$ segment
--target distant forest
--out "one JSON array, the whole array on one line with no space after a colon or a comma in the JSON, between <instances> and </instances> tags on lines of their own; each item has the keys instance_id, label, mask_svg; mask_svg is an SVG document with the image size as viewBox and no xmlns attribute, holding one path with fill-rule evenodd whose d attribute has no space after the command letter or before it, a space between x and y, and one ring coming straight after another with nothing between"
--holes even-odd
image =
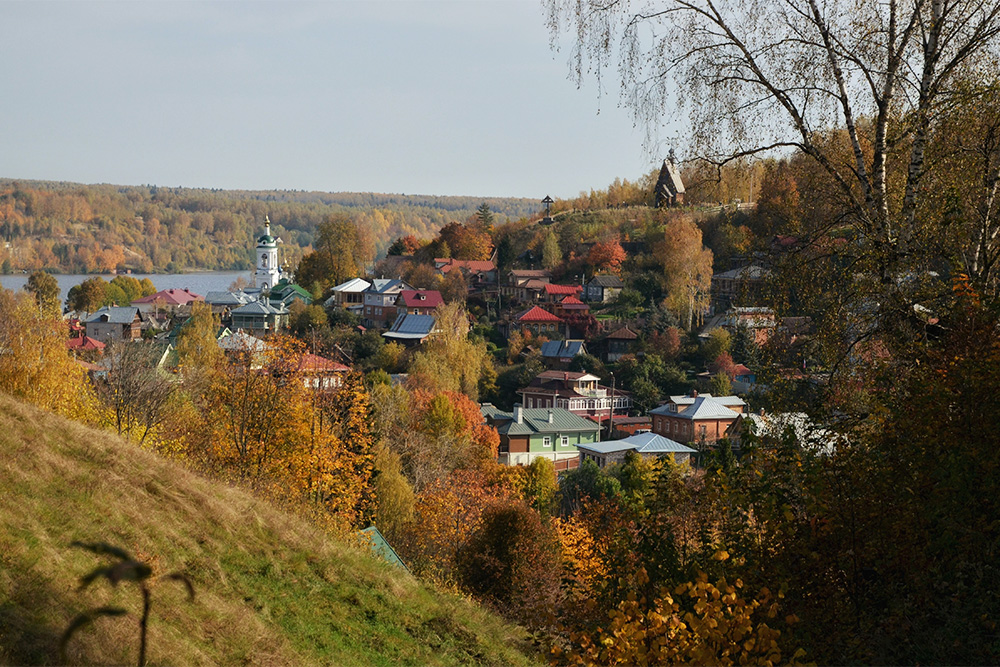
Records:
<instances>
[{"instance_id":1,"label":"distant forest","mask_svg":"<svg viewBox=\"0 0 1000 667\"><path fill-rule=\"evenodd\" d=\"M364 193L331 193L280 190L251 191L144 186L88 185L60 182L0 179L0 271L7 273L43 269L63 273L100 273L125 269L146 273L194 270L246 270L252 266L254 238L262 231L265 214L271 219L272 231L284 241L283 255L293 267L312 244L316 227L329 216L344 213L372 235L376 249L381 255L394 238L410 235L431 239L446 223L468 220L484 202L501 222L531 217L542 209L539 201L521 198L492 198Z\"/></svg>"}]
</instances>

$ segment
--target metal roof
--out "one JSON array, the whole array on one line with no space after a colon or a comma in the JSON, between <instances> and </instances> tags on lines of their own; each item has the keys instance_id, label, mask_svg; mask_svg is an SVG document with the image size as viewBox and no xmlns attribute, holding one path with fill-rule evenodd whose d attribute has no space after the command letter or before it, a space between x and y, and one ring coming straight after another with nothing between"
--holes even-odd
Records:
<instances>
[{"instance_id":1,"label":"metal roof","mask_svg":"<svg viewBox=\"0 0 1000 667\"><path fill-rule=\"evenodd\" d=\"M86 320L86 323L93 323L106 322L116 324L131 324L135 319L138 314L138 308L130 306L123 307L111 306L104 306L93 314L90 318Z\"/></svg>"},{"instance_id":2,"label":"metal roof","mask_svg":"<svg viewBox=\"0 0 1000 667\"><path fill-rule=\"evenodd\" d=\"M577 445L579 449L605 454L633 450L640 454L695 453L695 450L668 438L652 433L642 433L633 435L623 439L598 443Z\"/></svg>"},{"instance_id":3,"label":"metal roof","mask_svg":"<svg viewBox=\"0 0 1000 667\"><path fill-rule=\"evenodd\" d=\"M543 357L550 358L570 358L585 353L584 344L584 340L564 340L562 341L548 341L543 343L541 347L541 353Z\"/></svg>"},{"instance_id":4,"label":"metal roof","mask_svg":"<svg viewBox=\"0 0 1000 667\"><path fill-rule=\"evenodd\" d=\"M572 431L584 431L599 432L600 426L594 422L561 408L538 408L521 410L522 418L521 423L515 422L513 413L499 410L490 406L489 410L481 408L482 413L496 421L504 420L496 426L498 433L510 435L528 435L540 433L554 433ZM548 422L550 413L552 417L552 423Z\"/></svg>"},{"instance_id":5,"label":"metal roof","mask_svg":"<svg viewBox=\"0 0 1000 667\"><path fill-rule=\"evenodd\" d=\"M431 315L400 314L397 317L390 330L383 333L383 337L390 338L416 340L426 337L432 333L435 325L435 318Z\"/></svg>"}]
</instances>

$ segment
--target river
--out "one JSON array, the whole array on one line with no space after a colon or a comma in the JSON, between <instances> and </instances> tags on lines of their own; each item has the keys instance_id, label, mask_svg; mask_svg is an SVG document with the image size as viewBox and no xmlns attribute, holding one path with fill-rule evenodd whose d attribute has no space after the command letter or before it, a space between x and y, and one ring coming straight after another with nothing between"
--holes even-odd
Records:
<instances>
[{"instance_id":1,"label":"river","mask_svg":"<svg viewBox=\"0 0 1000 667\"><path fill-rule=\"evenodd\" d=\"M158 290L187 288L198 295L205 296L208 291L224 291L239 278L249 281L252 276L252 270L244 271L202 272L177 274L126 274L137 279L149 278ZM69 289L87 279L95 276L95 274L53 274L58 281L61 293L61 302L65 304ZM28 281L29 274L13 274L11 275L0 275L0 286L6 289L21 290ZM115 277L112 275L99 275L108 282Z\"/></svg>"}]
</instances>

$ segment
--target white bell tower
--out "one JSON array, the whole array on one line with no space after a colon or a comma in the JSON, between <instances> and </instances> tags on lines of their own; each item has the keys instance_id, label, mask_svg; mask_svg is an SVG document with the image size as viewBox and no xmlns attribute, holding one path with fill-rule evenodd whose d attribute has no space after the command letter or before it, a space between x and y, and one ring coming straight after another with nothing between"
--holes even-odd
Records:
<instances>
[{"instance_id":1,"label":"white bell tower","mask_svg":"<svg viewBox=\"0 0 1000 667\"><path fill-rule=\"evenodd\" d=\"M271 289L280 280L281 274L278 258L277 244L282 240L271 235L269 218L265 215L265 230L263 235L258 238L256 248L256 269L253 275L253 286L266 290Z\"/></svg>"}]
</instances>

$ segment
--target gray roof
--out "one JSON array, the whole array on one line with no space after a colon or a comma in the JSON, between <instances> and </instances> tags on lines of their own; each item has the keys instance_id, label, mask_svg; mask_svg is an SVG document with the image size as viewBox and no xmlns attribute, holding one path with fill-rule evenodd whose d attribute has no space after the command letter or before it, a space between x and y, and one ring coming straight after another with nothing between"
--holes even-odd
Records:
<instances>
[{"instance_id":1,"label":"gray roof","mask_svg":"<svg viewBox=\"0 0 1000 667\"><path fill-rule=\"evenodd\" d=\"M338 285L331 289L332 292L352 292L350 293L362 292L368 289L371 285L370 281L360 278L352 278L352 279Z\"/></svg>"},{"instance_id":2,"label":"gray roof","mask_svg":"<svg viewBox=\"0 0 1000 667\"><path fill-rule=\"evenodd\" d=\"M223 291L209 291L205 297L205 302L211 305L243 305L255 300L253 297L241 291L237 292Z\"/></svg>"},{"instance_id":3,"label":"gray roof","mask_svg":"<svg viewBox=\"0 0 1000 667\"><path fill-rule=\"evenodd\" d=\"M621 288L625 286L619 277L612 275L597 275L592 278L588 285L613 288Z\"/></svg>"},{"instance_id":4,"label":"gray roof","mask_svg":"<svg viewBox=\"0 0 1000 667\"><path fill-rule=\"evenodd\" d=\"M758 280L770 275L770 271L758 265L748 265L713 275L713 278L720 279L747 280Z\"/></svg>"},{"instance_id":5,"label":"gray roof","mask_svg":"<svg viewBox=\"0 0 1000 667\"><path fill-rule=\"evenodd\" d=\"M624 439L590 444L578 444L578 449L590 451L597 453L606 454L633 450L641 454L694 453L695 450L668 438L652 433L634 434Z\"/></svg>"},{"instance_id":6,"label":"gray roof","mask_svg":"<svg viewBox=\"0 0 1000 667\"><path fill-rule=\"evenodd\" d=\"M552 358L569 358L585 352L583 340L565 340L561 341L548 341L543 343L541 349L541 353L543 357Z\"/></svg>"},{"instance_id":7,"label":"gray roof","mask_svg":"<svg viewBox=\"0 0 1000 667\"><path fill-rule=\"evenodd\" d=\"M401 280L397 279L388 279L381 278L372 280L370 289L364 290L377 293L383 293L395 288L399 290L408 289L412 289L408 284Z\"/></svg>"},{"instance_id":8,"label":"gray roof","mask_svg":"<svg viewBox=\"0 0 1000 667\"><path fill-rule=\"evenodd\" d=\"M740 414L728 408L721 402L710 396L698 396L691 405L682 411L675 413L666 413L673 416L688 420L711 419L736 419Z\"/></svg>"},{"instance_id":9,"label":"gray roof","mask_svg":"<svg viewBox=\"0 0 1000 667\"><path fill-rule=\"evenodd\" d=\"M498 433L510 435L529 435L541 433L555 433L573 431L592 431L597 432L601 429L597 423L561 408L546 408L522 409L522 422L517 424L514 420L513 413L499 410L491 406L487 409L484 405L480 410L484 415L501 422L496 426ZM552 416L552 423L548 422L550 412Z\"/></svg>"},{"instance_id":10,"label":"gray roof","mask_svg":"<svg viewBox=\"0 0 1000 667\"><path fill-rule=\"evenodd\" d=\"M429 315L399 314L397 317L390 330L384 333L382 337L400 339L419 340L429 335L433 331L435 324L435 318Z\"/></svg>"},{"instance_id":11,"label":"gray roof","mask_svg":"<svg viewBox=\"0 0 1000 667\"><path fill-rule=\"evenodd\" d=\"M261 352L270 348L269 344L262 340L240 331L236 332L218 339L218 346L222 349L228 351L238 351Z\"/></svg>"},{"instance_id":12,"label":"gray roof","mask_svg":"<svg viewBox=\"0 0 1000 667\"><path fill-rule=\"evenodd\" d=\"M283 314L287 314L288 310L282 305L280 309L272 306L268 303L254 301L238 308L232 311L232 315L260 315Z\"/></svg>"},{"instance_id":13,"label":"gray roof","mask_svg":"<svg viewBox=\"0 0 1000 667\"><path fill-rule=\"evenodd\" d=\"M86 320L86 323L94 323L105 322L124 325L133 323L140 310L136 307L128 306L124 307L110 306L105 306L94 313L90 318Z\"/></svg>"}]
</instances>

